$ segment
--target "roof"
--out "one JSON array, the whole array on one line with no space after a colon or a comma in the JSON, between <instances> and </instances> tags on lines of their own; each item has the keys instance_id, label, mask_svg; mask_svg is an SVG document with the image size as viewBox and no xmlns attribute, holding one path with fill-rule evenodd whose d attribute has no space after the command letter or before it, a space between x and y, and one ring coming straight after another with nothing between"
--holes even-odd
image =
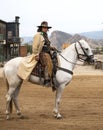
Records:
<instances>
[{"instance_id":1,"label":"roof","mask_svg":"<svg viewBox=\"0 0 103 130\"><path fill-rule=\"evenodd\" d=\"M0 19L0 23L3 23L5 24L8 23Z\"/></svg>"}]
</instances>

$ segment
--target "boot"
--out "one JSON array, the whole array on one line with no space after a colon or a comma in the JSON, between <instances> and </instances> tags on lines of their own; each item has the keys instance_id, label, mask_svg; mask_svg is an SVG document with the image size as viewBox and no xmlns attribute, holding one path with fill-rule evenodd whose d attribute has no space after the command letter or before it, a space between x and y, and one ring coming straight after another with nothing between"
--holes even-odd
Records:
<instances>
[{"instance_id":1,"label":"boot","mask_svg":"<svg viewBox=\"0 0 103 130\"><path fill-rule=\"evenodd\" d=\"M44 85L48 87L49 85L50 87L50 78L48 72L47 66L46 65L44 73L44 77L45 81L44 79Z\"/></svg>"},{"instance_id":2,"label":"boot","mask_svg":"<svg viewBox=\"0 0 103 130\"><path fill-rule=\"evenodd\" d=\"M48 87L50 87L50 79L46 79L45 81L44 79L44 85Z\"/></svg>"}]
</instances>

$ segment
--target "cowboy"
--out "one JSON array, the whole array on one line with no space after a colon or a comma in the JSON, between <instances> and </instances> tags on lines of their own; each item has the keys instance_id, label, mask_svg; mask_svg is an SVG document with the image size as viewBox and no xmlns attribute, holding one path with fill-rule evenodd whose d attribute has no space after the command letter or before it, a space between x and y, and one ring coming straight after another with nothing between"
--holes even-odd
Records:
<instances>
[{"instance_id":1,"label":"cowboy","mask_svg":"<svg viewBox=\"0 0 103 130\"><path fill-rule=\"evenodd\" d=\"M32 48L32 55L28 56L29 57L24 58L24 61L22 61L18 69L18 75L23 79L27 79L31 73L33 69L36 65L40 58L41 55L42 59L42 63L45 67L44 76L45 81L44 79L44 85L48 86L48 85L50 82L50 80L52 73L53 66L52 63L50 51L55 49L55 47L52 47L50 42L48 38L47 31L51 28L53 28L47 25L49 24L45 21L43 21L40 26L36 26L38 27L37 33L34 37Z\"/></svg>"},{"instance_id":2,"label":"cowboy","mask_svg":"<svg viewBox=\"0 0 103 130\"><path fill-rule=\"evenodd\" d=\"M47 25L49 24L45 21L43 21L40 26L37 26L38 28L37 32L40 32L40 35L42 35L44 39L44 44L40 53L41 54L36 56L37 60L38 60L41 55L41 63L44 67L45 65L44 76L45 79L44 84L46 86L48 86L50 82L50 79L52 75L53 66L51 58L51 50L55 50L56 48L52 46L51 45L51 44L48 38L47 31L51 28L53 28Z\"/></svg>"}]
</instances>

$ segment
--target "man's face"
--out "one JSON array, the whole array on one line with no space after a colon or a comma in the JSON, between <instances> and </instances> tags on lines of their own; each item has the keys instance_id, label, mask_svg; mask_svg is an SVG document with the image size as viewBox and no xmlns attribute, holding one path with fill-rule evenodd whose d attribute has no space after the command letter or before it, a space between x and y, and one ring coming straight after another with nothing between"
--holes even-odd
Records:
<instances>
[{"instance_id":1,"label":"man's face","mask_svg":"<svg viewBox=\"0 0 103 130\"><path fill-rule=\"evenodd\" d=\"M42 32L43 32L47 33L48 29L47 27L42 27Z\"/></svg>"}]
</instances>

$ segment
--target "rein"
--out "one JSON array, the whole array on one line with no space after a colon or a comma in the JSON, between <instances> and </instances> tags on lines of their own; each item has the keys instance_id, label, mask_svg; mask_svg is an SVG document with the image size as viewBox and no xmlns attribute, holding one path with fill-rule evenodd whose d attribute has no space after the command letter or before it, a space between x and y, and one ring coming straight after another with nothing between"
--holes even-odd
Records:
<instances>
[{"instance_id":1,"label":"rein","mask_svg":"<svg viewBox=\"0 0 103 130\"><path fill-rule=\"evenodd\" d=\"M86 61L79 56L86 56L88 58L89 57L86 52L83 48L80 42L78 41L79 44L84 54L79 54L76 46L76 42L75 44L75 48L77 55L78 58L81 62ZM59 50L57 50L57 53L66 61L72 64L76 65L83 66L83 65L76 63L73 62L68 60L61 54Z\"/></svg>"},{"instance_id":2,"label":"rein","mask_svg":"<svg viewBox=\"0 0 103 130\"><path fill-rule=\"evenodd\" d=\"M89 57L86 52L83 48L80 42L78 41L79 44L84 54L79 54L76 46L76 42L75 44L75 48L77 55L78 59L82 62L85 61L79 56L86 56L88 58ZM59 50L56 50L59 55L66 61L72 64L76 65L83 66L83 65L75 63L66 59L60 52ZM70 70L57 66L58 69L66 72L72 75L73 75L73 72Z\"/></svg>"},{"instance_id":3,"label":"rein","mask_svg":"<svg viewBox=\"0 0 103 130\"><path fill-rule=\"evenodd\" d=\"M83 65L76 63L73 62L68 60L61 54L59 50L57 50L57 53L66 61L72 64L76 65L83 66ZM79 43L81 48L82 48L83 51L86 56L87 56L87 55L82 46L80 42L78 40L78 44ZM80 54L79 54L77 49L76 46L76 42L75 44L75 49L77 53L78 58L80 57L78 56L83 54ZM82 62L84 61L79 60ZM84 56L84 55L83 55L83 56Z\"/></svg>"},{"instance_id":4,"label":"rein","mask_svg":"<svg viewBox=\"0 0 103 130\"><path fill-rule=\"evenodd\" d=\"M72 64L79 65L79 66L83 66L83 65L76 63L73 62L66 59L64 56L59 53L58 53L63 59Z\"/></svg>"}]
</instances>

